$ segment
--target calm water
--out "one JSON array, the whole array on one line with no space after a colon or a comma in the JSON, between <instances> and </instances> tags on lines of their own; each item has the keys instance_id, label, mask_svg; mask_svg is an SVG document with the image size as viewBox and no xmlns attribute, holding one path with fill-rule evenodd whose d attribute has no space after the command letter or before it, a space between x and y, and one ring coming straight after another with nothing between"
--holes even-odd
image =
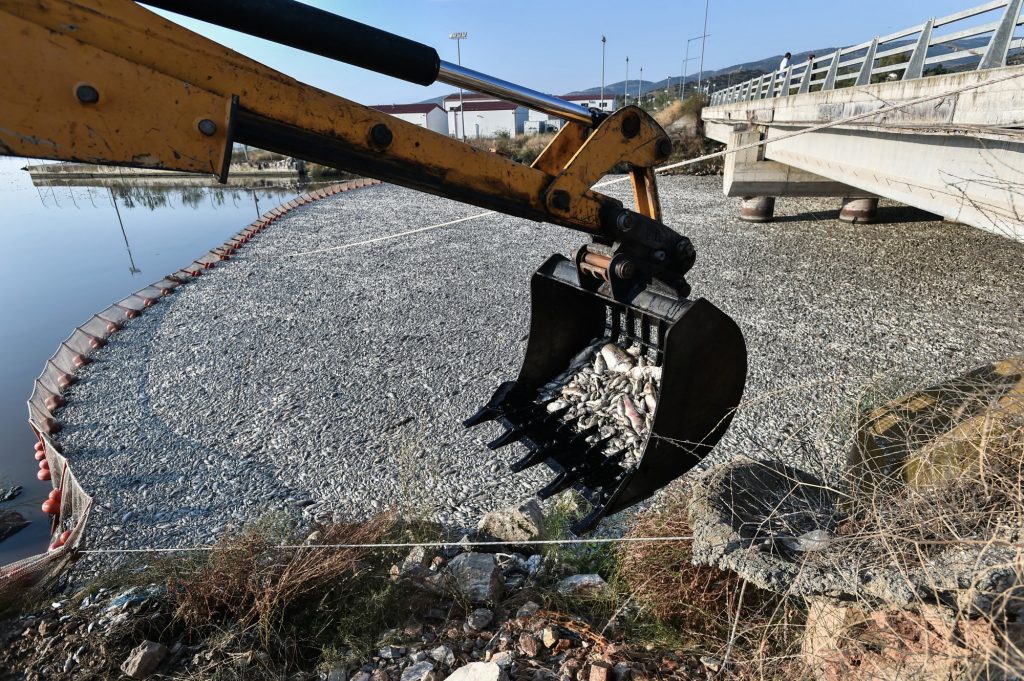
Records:
<instances>
[{"instance_id":1,"label":"calm water","mask_svg":"<svg viewBox=\"0 0 1024 681\"><path fill-rule=\"evenodd\" d=\"M39 507L51 488L49 482L39 482L25 402L44 363L73 328L107 305L187 264L252 221L259 214L310 189L294 182L254 180L254 186L224 186L199 182L177 186L112 182L107 186L34 186L29 174L20 169L30 161L0 156L0 360L0 488L22 485L25 489L15 501L0 503L0 510L17 510L33 522L29 527L0 543L0 564L46 550L48 520Z\"/></svg>"}]
</instances>

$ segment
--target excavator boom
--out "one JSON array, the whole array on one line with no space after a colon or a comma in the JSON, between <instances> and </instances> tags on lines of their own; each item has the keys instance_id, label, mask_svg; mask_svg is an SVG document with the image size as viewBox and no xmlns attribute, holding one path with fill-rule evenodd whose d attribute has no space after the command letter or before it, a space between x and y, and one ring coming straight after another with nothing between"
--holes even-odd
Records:
<instances>
[{"instance_id":1,"label":"excavator boom","mask_svg":"<svg viewBox=\"0 0 1024 681\"><path fill-rule=\"evenodd\" d=\"M601 113L440 60L431 48L291 0L151 0L149 4L421 84L441 81L484 92L562 117L567 122L532 165L524 165L302 83L193 32L128 0L0 0L0 68L6 87L0 98L0 154L209 173L226 181L233 144L242 143L350 171L501 212L585 232L592 238L571 260L556 255L535 274L531 339L520 378L504 385L469 425L498 418L530 452L520 467L544 461L560 475L546 491L576 486L596 507L586 526L647 496L698 462L721 436L742 393L746 365L742 337L732 321L705 300L691 301L685 275L696 258L691 242L663 224L653 168L668 157L673 146L664 131L646 112L633 106ZM636 345L629 348L663 370L657 412L648 413L653 456L624 461L572 423L579 415L551 414L550 379L565 370L582 347L600 341ZM628 166L636 201L633 209L591 188L616 166Z\"/></svg>"}]
</instances>

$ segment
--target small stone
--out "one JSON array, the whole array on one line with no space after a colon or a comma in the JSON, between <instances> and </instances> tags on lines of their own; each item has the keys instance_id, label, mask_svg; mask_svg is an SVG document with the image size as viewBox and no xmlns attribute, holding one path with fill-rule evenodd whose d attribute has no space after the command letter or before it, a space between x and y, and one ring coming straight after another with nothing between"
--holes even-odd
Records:
<instances>
[{"instance_id":1,"label":"small stone","mask_svg":"<svg viewBox=\"0 0 1024 681\"><path fill-rule=\"evenodd\" d=\"M475 610L467 617L466 624L469 630L478 632L483 630L490 624L493 619L493 612L485 608L480 608Z\"/></svg>"},{"instance_id":2,"label":"small stone","mask_svg":"<svg viewBox=\"0 0 1024 681\"><path fill-rule=\"evenodd\" d=\"M331 669L328 673L326 681L347 681L346 668L338 666ZM370 675L366 674L366 680L368 681Z\"/></svg>"},{"instance_id":3,"label":"small stone","mask_svg":"<svg viewBox=\"0 0 1024 681\"><path fill-rule=\"evenodd\" d=\"M542 571L544 559L542 555L536 554L529 557L526 562L526 566L528 573L532 576L536 575Z\"/></svg>"},{"instance_id":4,"label":"small stone","mask_svg":"<svg viewBox=\"0 0 1024 681\"><path fill-rule=\"evenodd\" d=\"M370 675L370 681L390 681L387 672L383 669L377 667Z\"/></svg>"},{"instance_id":5,"label":"small stone","mask_svg":"<svg viewBox=\"0 0 1024 681\"><path fill-rule=\"evenodd\" d=\"M558 592L563 595L575 596L582 595L590 595L602 592L608 589L608 585L603 578L596 574L582 574L569 576L560 581L556 587Z\"/></svg>"},{"instance_id":6,"label":"small stone","mask_svg":"<svg viewBox=\"0 0 1024 681\"><path fill-rule=\"evenodd\" d=\"M434 649L430 653L430 657L440 664L450 667L455 663L455 657L454 653L450 647L446 645L441 645Z\"/></svg>"},{"instance_id":7,"label":"small stone","mask_svg":"<svg viewBox=\"0 0 1024 681\"><path fill-rule=\"evenodd\" d=\"M804 533L797 537L780 537L782 543L792 550L800 552L814 552L826 549L833 542L833 536L826 530L817 529Z\"/></svg>"},{"instance_id":8,"label":"small stone","mask_svg":"<svg viewBox=\"0 0 1024 681\"><path fill-rule=\"evenodd\" d=\"M150 641L145 641L135 648L121 666L121 670L128 676L135 679L144 679L154 672L167 653L167 648L162 644Z\"/></svg>"},{"instance_id":9,"label":"small stone","mask_svg":"<svg viewBox=\"0 0 1024 681\"><path fill-rule=\"evenodd\" d=\"M542 641L545 647L550 648L554 646L558 642L559 638L558 632L555 627L548 626L543 629L542 636Z\"/></svg>"},{"instance_id":10,"label":"small stone","mask_svg":"<svg viewBox=\"0 0 1024 681\"><path fill-rule=\"evenodd\" d=\"M0 513L0 541L16 533L29 525L29 521L19 513L15 511L5 511Z\"/></svg>"},{"instance_id":11,"label":"small stone","mask_svg":"<svg viewBox=\"0 0 1024 681\"><path fill-rule=\"evenodd\" d=\"M529 541L537 538L543 532L543 515L539 502L535 499L531 499L516 508L508 508L489 512L482 517L478 525L479 530L497 539L510 542Z\"/></svg>"},{"instance_id":12,"label":"small stone","mask_svg":"<svg viewBox=\"0 0 1024 681\"><path fill-rule=\"evenodd\" d=\"M381 659L390 660L398 659L403 656L405 649L400 647L392 646L384 646L378 650L378 655Z\"/></svg>"},{"instance_id":13,"label":"small stone","mask_svg":"<svg viewBox=\"0 0 1024 681\"><path fill-rule=\"evenodd\" d=\"M492 662L472 662L456 670L444 680L447 681L503 681L507 678L502 669L496 664Z\"/></svg>"},{"instance_id":14,"label":"small stone","mask_svg":"<svg viewBox=\"0 0 1024 681\"><path fill-rule=\"evenodd\" d=\"M519 608L516 613L516 619L531 617L535 615L540 609L540 605L532 601L528 601Z\"/></svg>"},{"instance_id":15,"label":"small stone","mask_svg":"<svg viewBox=\"0 0 1024 681\"><path fill-rule=\"evenodd\" d=\"M353 677L350 681L370 681L371 675L365 671L361 671Z\"/></svg>"},{"instance_id":16,"label":"small stone","mask_svg":"<svg viewBox=\"0 0 1024 681\"><path fill-rule=\"evenodd\" d=\"M410 552L403 560L399 567L399 573L403 576L416 573L420 570L425 569L430 563L430 559L424 547L414 547Z\"/></svg>"},{"instance_id":17,"label":"small stone","mask_svg":"<svg viewBox=\"0 0 1024 681\"><path fill-rule=\"evenodd\" d=\"M0 489L0 502L10 501L17 497L22 492L23 486L17 485L7 489Z\"/></svg>"},{"instance_id":18,"label":"small stone","mask_svg":"<svg viewBox=\"0 0 1024 681\"><path fill-rule=\"evenodd\" d=\"M430 662L422 661L414 664L405 669L401 676L401 681L428 681L433 675L434 665Z\"/></svg>"},{"instance_id":19,"label":"small stone","mask_svg":"<svg viewBox=\"0 0 1024 681\"><path fill-rule=\"evenodd\" d=\"M613 681L630 681L632 671L628 664L622 662L614 664L613 671Z\"/></svg>"},{"instance_id":20,"label":"small stone","mask_svg":"<svg viewBox=\"0 0 1024 681\"><path fill-rule=\"evenodd\" d=\"M701 664L709 671L715 673L719 672L721 670L722 660L718 658L710 656L701 656L700 659Z\"/></svg>"},{"instance_id":21,"label":"small stone","mask_svg":"<svg viewBox=\"0 0 1024 681\"><path fill-rule=\"evenodd\" d=\"M493 555L481 553L470 552L460 554L451 560L448 566L449 573L454 579L456 588L466 598L472 602L496 602L502 597L503 587L501 580L501 571Z\"/></svg>"},{"instance_id":22,"label":"small stone","mask_svg":"<svg viewBox=\"0 0 1024 681\"><path fill-rule=\"evenodd\" d=\"M519 638L518 645L523 654L531 658L536 657L539 651L539 643L533 635L527 632L522 632Z\"/></svg>"},{"instance_id":23,"label":"small stone","mask_svg":"<svg viewBox=\"0 0 1024 681\"><path fill-rule=\"evenodd\" d=\"M515 660L514 652L506 650L508 651L499 652L493 655L490 661L495 664L496 664L503 670L507 671L513 664Z\"/></svg>"},{"instance_id":24,"label":"small stone","mask_svg":"<svg viewBox=\"0 0 1024 681\"><path fill-rule=\"evenodd\" d=\"M612 676L612 665L609 663L601 660L597 660L591 666L589 676L589 681L610 681Z\"/></svg>"}]
</instances>

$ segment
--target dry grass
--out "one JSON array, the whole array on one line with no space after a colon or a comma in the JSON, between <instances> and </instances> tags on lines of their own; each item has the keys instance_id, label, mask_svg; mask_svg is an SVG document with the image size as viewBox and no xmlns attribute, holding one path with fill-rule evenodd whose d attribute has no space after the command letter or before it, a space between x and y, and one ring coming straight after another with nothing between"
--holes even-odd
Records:
<instances>
[{"instance_id":1,"label":"dry grass","mask_svg":"<svg viewBox=\"0 0 1024 681\"><path fill-rule=\"evenodd\" d=\"M624 544L619 555L619 575L638 603L647 608L657 620L687 631L700 632L706 635L723 634L736 610L740 579L734 573L692 563L692 541L683 541ZM690 537L692 532L686 511L688 496L685 492L676 492L656 507L639 514L631 526L627 537Z\"/></svg>"},{"instance_id":2,"label":"dry grass","mask_svg":"<svg viewBox=\"0 0 1024 681\"><path fill-rule=\"evenodd\" d=\"M329 545L377 543L394 525L394 517L385 514L364 523L339 523L324 528L316 539L317 544L329 546L292 549L279 549L281 540L296 541L296 537L260 528L249 529L236 536L227 536L197 564L172 576L167 585L177 606L176 615L188 624L201 625L224 620L236 623L243 629L256 625L265 639L284 621L290 610L321 601L330 595L343 592L354 584L363 571L369 550L360 548L334 548Z\"/></svg>"}]
</instances>

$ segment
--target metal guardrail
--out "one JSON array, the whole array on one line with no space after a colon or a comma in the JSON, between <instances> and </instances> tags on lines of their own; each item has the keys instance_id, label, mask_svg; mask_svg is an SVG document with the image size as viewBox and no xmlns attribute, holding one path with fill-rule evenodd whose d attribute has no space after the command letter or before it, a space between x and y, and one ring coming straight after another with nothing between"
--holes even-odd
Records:
<instances>
[{"instance_id":1,"label":"metal guardrail","mask_svg":"<svg viewBox=\"0 0 1024 681\"><path fill-rule=\"evenodd\" d=\"M873 76L887 74L895 80L899 71L903 71L901 81L921 78L927 68L958 60L977 59L977 71L1005 66L1009 51L1024 46L1024 38L1013 38L1018 25L1024 24L1021 14L1023 0L995 0L937 19L933 18L919 25L849 47L842 48L829 55L811 58L802 64L792 64L788 67L712 93L710 101L712 106L740 101L772 98L815 91L830 90L848 85L867 85ZM1005 7L1000 19L934 36L934 29L950 26ZM983 48L962 49L952 43L989 34L989 40ZM932 47L945 47L949 53L929 54ZM906 54L910 57L895 60Z\"/></svg>"}]
</instances>

